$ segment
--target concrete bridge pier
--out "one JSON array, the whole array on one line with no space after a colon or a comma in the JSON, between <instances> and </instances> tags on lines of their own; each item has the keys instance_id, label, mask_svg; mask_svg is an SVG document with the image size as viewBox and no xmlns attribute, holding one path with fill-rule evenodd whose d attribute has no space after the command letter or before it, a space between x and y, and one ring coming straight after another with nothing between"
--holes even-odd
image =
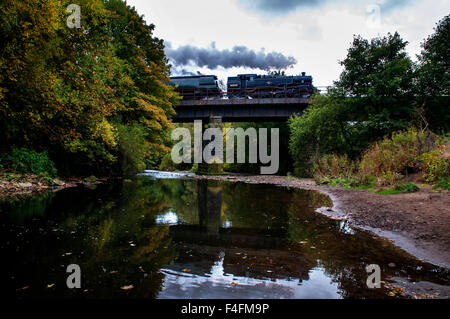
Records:
<instances>
[{"instance_id":1,"label":"concrete bridge pier","mask_svg":"<svg viewBox=\"0 0 450 319\"><path fill-rule=\"evenodd\" d=\"M203 161L199 163L197 173L199 175L214 175L223 174L223 163L213 163L209 164ZM217 128L221 130L223 129L222 121L222 117L218 116L210 115L207 122L203 122L202 129L202 136L206 128ZM202 138L202 150L211 141L204 141ZM223 158L219 160L223 161Z\"/></svg>"}]
</instances>

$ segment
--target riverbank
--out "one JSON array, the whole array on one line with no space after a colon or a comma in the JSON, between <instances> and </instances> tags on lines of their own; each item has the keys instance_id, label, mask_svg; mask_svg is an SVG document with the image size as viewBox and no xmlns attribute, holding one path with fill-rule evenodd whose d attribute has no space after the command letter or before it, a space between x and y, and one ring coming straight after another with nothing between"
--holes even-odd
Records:
<instances>
[{"instance_id":1,"label":"riverbank","mask_svg":"<svg viewBox=\"0 0 450 319\"><path fill-rule=\"evenodd\" d=\"M16 174L0 172L0 198L16 196L27 196L44 191L50 190L55 191L80 185L93 185L103 183L107 181L107 178L97 178L93 176L85 178L78 177L64 178L41 178L34 174Z\"/></svg>"},{"instance_id":2,"label":"riverbank","mask_svg":"<svg viewBox=\"0 0 450 319\"><path fill-rule=\"evenodd\" d=\"M198 179L208 179L249 183L254 184L272 184L277 186L299 188L320 191L330 196L334 204L332 208L324 208L317 211L332 218L346 218L352 226L368 230L382 237L386 238L415 257L439 266L450 268L450 195L448 191L431 190L422 186L418 192L390 195L382 195L364 190L347 189L340 187L333 187L321 185L317 185L313 179L302 179L278 176L257 176L225 175L223 176L194 176Z\"/></svg>"}]
</instances>

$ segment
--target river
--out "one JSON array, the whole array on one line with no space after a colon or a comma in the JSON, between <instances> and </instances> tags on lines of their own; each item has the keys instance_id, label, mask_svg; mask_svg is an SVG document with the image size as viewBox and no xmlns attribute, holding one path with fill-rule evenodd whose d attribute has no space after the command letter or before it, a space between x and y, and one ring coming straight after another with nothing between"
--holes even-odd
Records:
<instances>
[{"instance_id":1,"label":"river","mask_svg":"<svg viewBox=\"0 0 450 319\"><path fill-rule=\"evenodd\" d=\"M9 297L18 299L39 298L299 298L387 298L387 288L368 288L366 266L370 264L380 265L382 281L387 281L391 277L449 285L450 277L448 270L420 261L390 243L368 232L352 228L344 221L333 220L315 212L316 208L333 205L329 197L319 192L262 185L192 179L189 175L148 171L144 174L117 182L87 187L83 186L39 194L23 199L7 198L0 202L1 252L4 271L1 276ZM81 289L69 289L65 283L69 275L65 270L69 264L78 264L81 270Z\"/></svg>"}]
</instances>

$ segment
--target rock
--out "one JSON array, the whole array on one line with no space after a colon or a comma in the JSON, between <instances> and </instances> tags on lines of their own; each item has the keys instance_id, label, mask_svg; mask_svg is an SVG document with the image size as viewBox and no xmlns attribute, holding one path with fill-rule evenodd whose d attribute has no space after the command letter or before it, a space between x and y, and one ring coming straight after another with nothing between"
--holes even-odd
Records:
<instances>
[{"instance_id":1,"label":"rock","mask_svg":"<svg viewBox=\"0 0 450 319\"><path fill-rule=\"evenodd\" d=\"M60 186L62 186L66 183L65 182L60 180L60 179L55 178L54 180L53 178L53 184Z\"/></svg>"},{"instance_id":2,"label":"rock","mask_svg":"<svg viewBox=\"0 0 450 319\"><path fill-rule=\"evenodd\" d=\"M32 183L28 182L24 182L26 183L18 183L17 185L20 187L27 188L32 187Z\"/></svg>"}]
</instances>

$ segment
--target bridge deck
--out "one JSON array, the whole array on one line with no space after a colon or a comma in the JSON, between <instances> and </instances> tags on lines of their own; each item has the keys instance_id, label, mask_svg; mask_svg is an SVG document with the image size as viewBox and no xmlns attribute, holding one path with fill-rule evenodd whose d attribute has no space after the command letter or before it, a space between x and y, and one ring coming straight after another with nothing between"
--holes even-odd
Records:
<instances>
[{"instance_id":1,"label":"bridge deck","mask_svg":"<svg viewBox=\"0 0 450 319\"><path fill-rule=\"evenodd\" d=\"M176 114L173 118L173 122L191 122L196 119L206 120L213 116L220 116L224 122L250 122L265 121L269 122L274 121L285 121L291 116L295 114L301 114L308 104L308 99L304 98L268 98L254 99L235 98L231 99L192 100L185 100L181 101L179 106L176 107Z\"/></svg>"}]
</instances>

